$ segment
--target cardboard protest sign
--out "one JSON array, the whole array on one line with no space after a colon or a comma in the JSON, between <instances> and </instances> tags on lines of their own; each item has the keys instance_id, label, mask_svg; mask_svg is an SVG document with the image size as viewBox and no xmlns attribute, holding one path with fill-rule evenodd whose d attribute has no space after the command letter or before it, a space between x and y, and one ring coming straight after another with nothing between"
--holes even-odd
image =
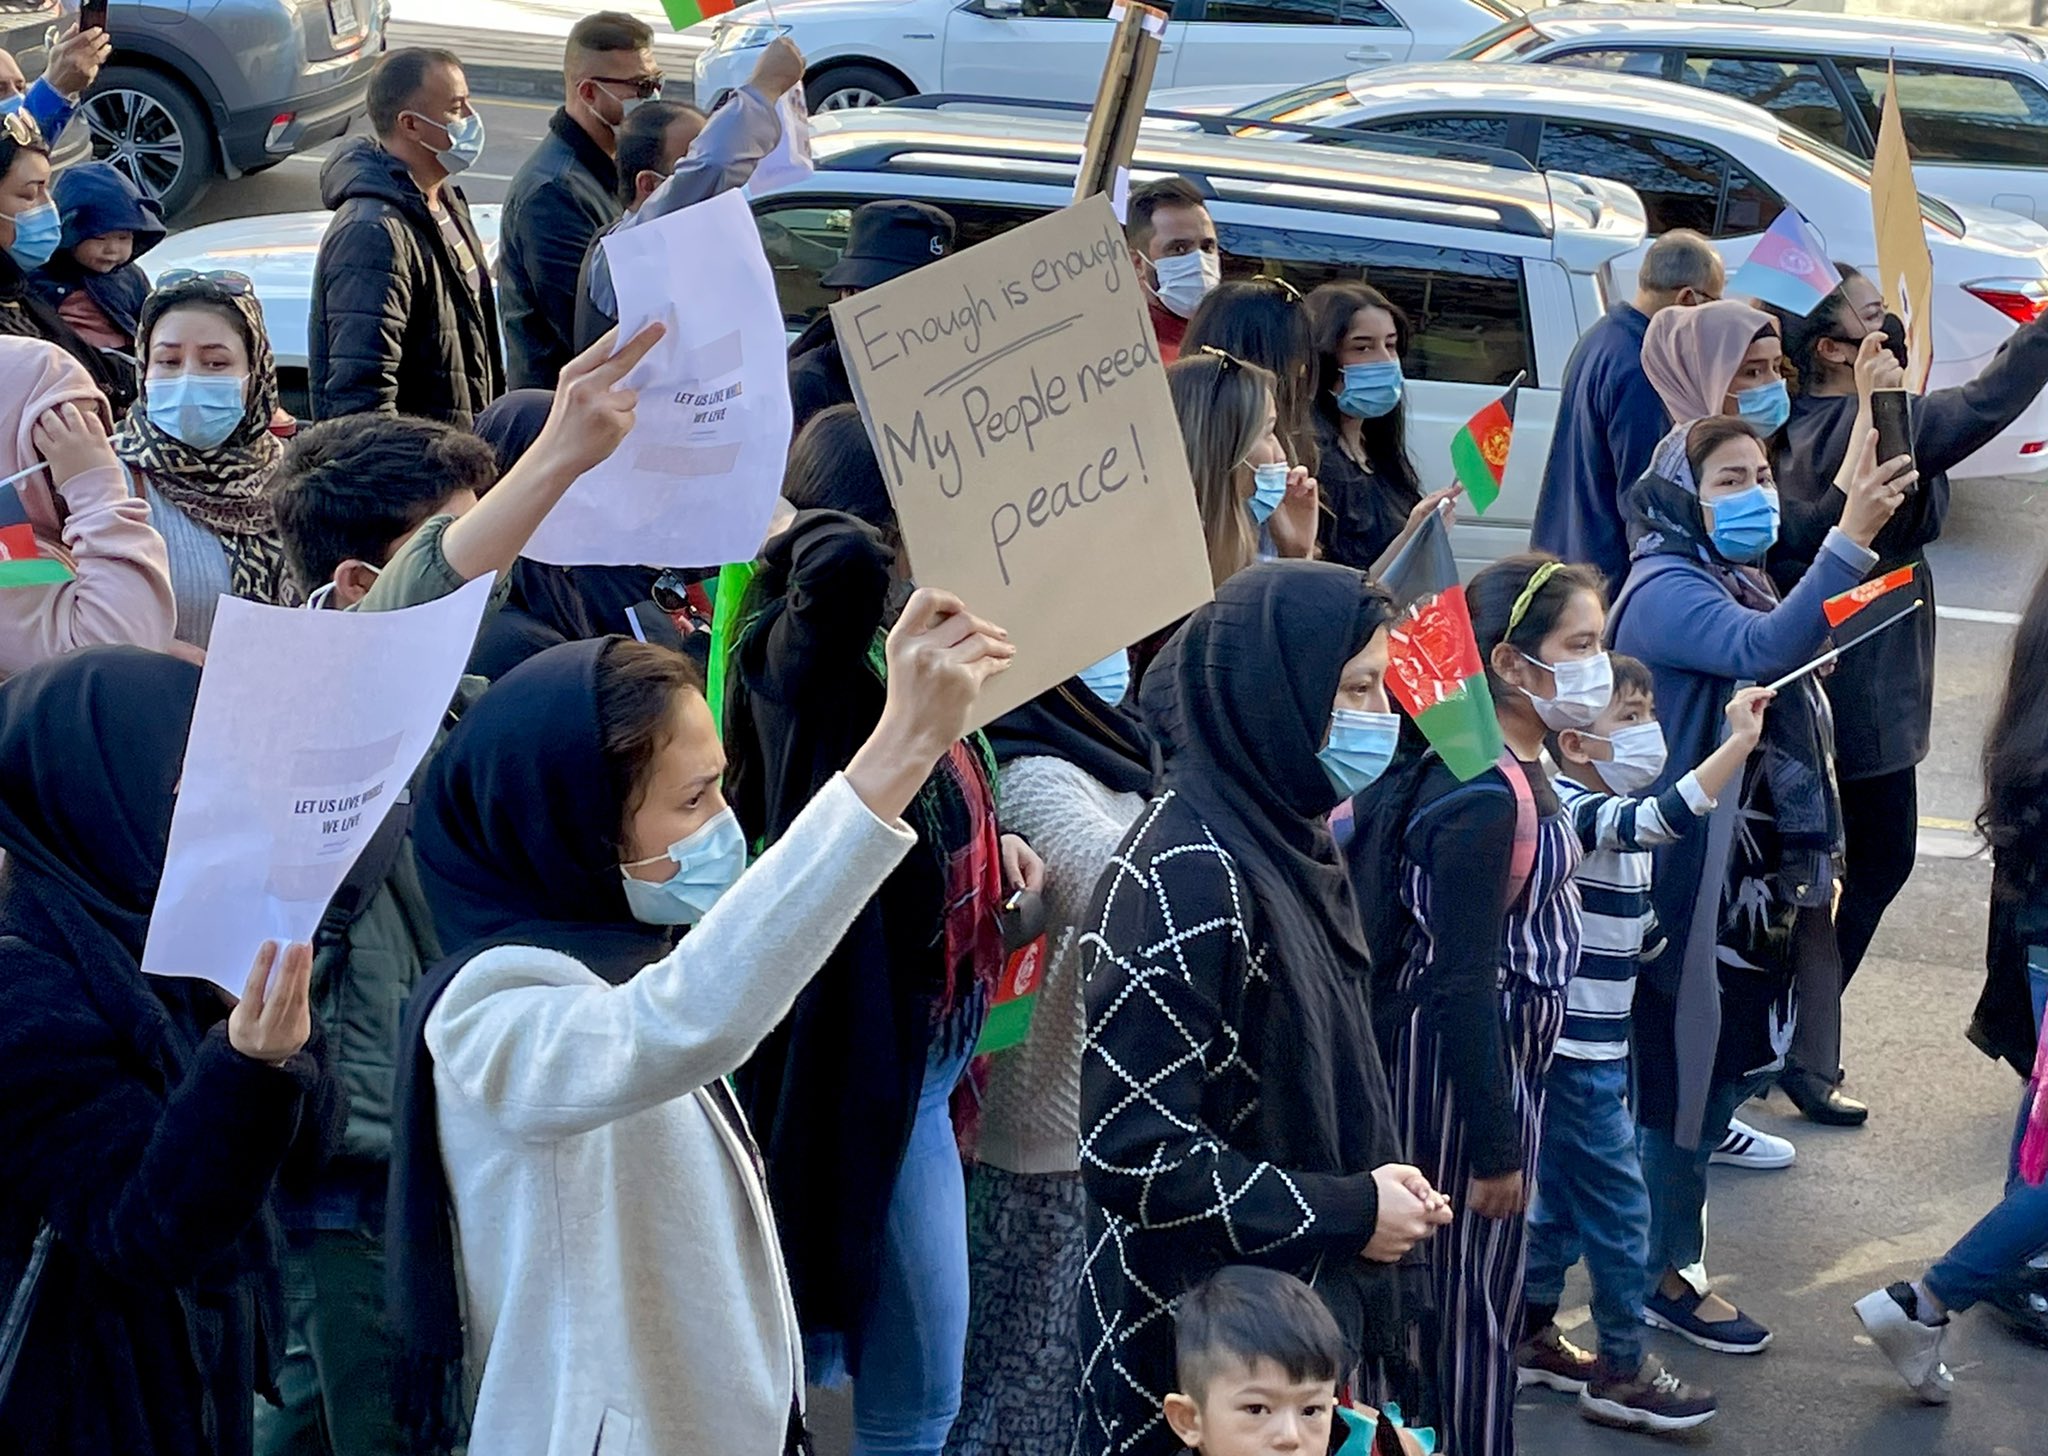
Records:
<instances>
[{"instance_id":1,"label":"cardboard protest sign","mask_svg":"<svg viewBox=\"0 0 2048 1456\"><path fill-rule=\"evenodd\" d=\"M369 613L284 609L224 596L220 603L198 692L158 893L152 912L141 967L150 974L203 978L239 995L261 942L310 940L329 902L408 784L433 741L459 682L492 588L488 575L437 601L396 611Z\"/></svg>"},{"instance_id":2,"label":"cardboard protest sign","mask_svg":"<svg viewBox=\"0 0 2048 1456\"><path fill-rule=\"evenodd\" d=\"M1895 73L1889 73L1871 175L1871 192L1881 289L1887 307L1905 324L1908 349L1907 386L1916 394L1924 392L1933 358L1932 267L1924 221L1899 108Z\"/></svg>"},{"instance_id":3,"label":"cardboard protest sign","mask_svg":"<svg viewBox=\"0 0 2048 1456\"><path fill-rule=\"evenodd\" d=\"M916 582L956 592L976 613L1007 628L1018 650L1014 664L981 695L977 722L985 723L1192 610L1211 596L1210 569L1184 449L1143 295L1107 197L1099 195L832 306L840 348L898 515Z\"/></svg>"},{"instance_id":4,"label":"cardboard protest sign","mask_svg":"<svg viewBox=\"0 0 2048 1456\"><path fill-rule=\"evenodd\" d=\"M536 531L524 554L532 560L564 565L717 566L756 555L779 498L791 431L785 328L773 280L746 198L732 191L603 239L617 295L620 341L630 339L653 320L666 324L665 336L622 382L639 393L634 427L610 458L578 478Z\"/></svg>"}]
</instances>

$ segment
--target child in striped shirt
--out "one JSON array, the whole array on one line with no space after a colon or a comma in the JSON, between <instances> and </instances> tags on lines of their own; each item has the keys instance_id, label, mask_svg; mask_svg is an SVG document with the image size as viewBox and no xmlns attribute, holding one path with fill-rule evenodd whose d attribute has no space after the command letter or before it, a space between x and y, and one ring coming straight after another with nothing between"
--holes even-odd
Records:
<instances>
[{"instance_id":1,"label":"child in striped shirt","mask_svg":"<svg viewBox=\"0 0 2048 1456\"><path fill-rule=\"evenodd\" d=\"M1565 1028L1548 1072L1537 1180L1529 1217L1525 1341L1517 1355L1518 1381L1578 1394L1582 1414L1604 1423L1662 1432L1698 1426L1717 1413L1712 1394L1685 1386L1645 1352L1642 1321L1650 1214L1629 1099L1629 1020L1637 970L1656 922L1650 907L1652 848L1677 841L1713 809L1760 739L1768 691L1745 688L1728 704L1729 737L1706 760L1655 796L1635 797L1665 774L1665 751L1648 668L1633 658L1611 653L1611 701L1589 728L1553 734L1554 785L1586 852L1575 876L1584 905L1581 963L1568 987ZM1565 1340L1554 1323L1566 1271L1584 1254L1591 1278L1599 1358Z\"/></svg>"}]
</instances>

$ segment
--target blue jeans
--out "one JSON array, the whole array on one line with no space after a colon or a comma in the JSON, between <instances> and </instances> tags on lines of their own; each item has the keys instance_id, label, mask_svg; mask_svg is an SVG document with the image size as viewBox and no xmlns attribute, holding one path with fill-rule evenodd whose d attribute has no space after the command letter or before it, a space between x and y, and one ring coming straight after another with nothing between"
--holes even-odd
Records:
<instances>
[{"instance_id":1,"label":"blue jeans","mask_svg":"<svg viewBox=\"0 0 2048 1456\"><path fill-rule=\"evenodd\" d=\"M1641 1365L1644 1342L1642 1311L1648 1280L1650 1209L1629 1102L1629 1064L1626 1060L1592 1061L1558 1056L1547 1073L1543 1128L1527 1244L1525 1296L1531 1304L1557 1305L1567 1270L1584 1255L1592 1285L1591 1305L1601 1355L1615 1368L1633 1371Z\"/></svg>"},{"instance_id":2,"label":"blue jeans","mask_svg":"<svg viewBox=\"0 0 2048 1456\"><path fill-rule=\"evenodd\" d=\"M1927 1271L1925 1283L1950 1311L1964 1311L2008 1282L2025 1262L2048 1248L2048 1180L2036 1188L2025 1184L2017 1174L2018 1149L2037 1090L2030 1086L2022 1095L2004 1198ZM2029 965L2031 1000L2037 1027L2048 1003L2048 963Z\"/></svg>"},{"instance_id":3,"label":"blue jeans","mask_svg":"<svg viewBox=\"0 0 2048 1456\"><path fill-rule=\"evenodd\" d=\"M947 1104L966 1069L974 1040L941 1030L930 1051L920 1100L887 1215L878 1288L864 1335L860 1375L854 1384L852 1456L939 1456L959 1410L969 1311L969 1288L964 1174Z\"/></svg>"},{"instance_id":4,"label":"blue jeans","mask_svg":"<svg viewBox=\"0 0 2048 1456\"><path fill-rule=\"evenodd\" d=\"M1704 1272L1707 1178L1710 1158L1742 1104L1768 1087L1776 1079L1773 1071L1715 1085L1709 1092L1698 1148L1690 1150L1680 1148L1668 1132L1643 1126L1637 1130L1640 1167L1648 1189L1651 1213L1647 1273L1653 1285L1666 1267L1680 1272L1699 1295L1708 1292Z\"/></svg>"}]
</instances>

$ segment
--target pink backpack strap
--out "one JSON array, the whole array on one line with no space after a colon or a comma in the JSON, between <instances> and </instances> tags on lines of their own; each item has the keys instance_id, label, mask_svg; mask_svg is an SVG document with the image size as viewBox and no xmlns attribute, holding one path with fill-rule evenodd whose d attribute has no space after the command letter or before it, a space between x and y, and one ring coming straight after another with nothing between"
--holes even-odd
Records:
<instances>
[{"instance_id":1,"label":"pink backpack strap","mask_svg":"<svg viewBox=\"0 0 2048 1456\"><path fill-rule=\"evenodd\" d=\"M1533 872L1539 839L1538 817L1533 792L1523 765L1511 752L1504 752L1498 765L1514 796L1516 804L1516 824L1509 868L1507 906L1511 910L1521 901Z\"/></svg>"}]
</instances>

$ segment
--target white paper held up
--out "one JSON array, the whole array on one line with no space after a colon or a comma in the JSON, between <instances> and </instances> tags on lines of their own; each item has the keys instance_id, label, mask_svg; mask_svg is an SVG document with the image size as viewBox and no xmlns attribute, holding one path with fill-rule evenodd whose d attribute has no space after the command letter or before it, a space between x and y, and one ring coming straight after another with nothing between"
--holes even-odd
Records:
<instances>
[{"instance_id":1,"label":"white paper held up","mask_svg":"<svg viewBox=\"0 0 2048 1456\"><path fill-rule=\"evenodd\" d=\"M531 559L563 565L713 566L753 558L764 536L782 483L791 430L784 321L760 238L744 196L732 190L653 222L603 239L617 294L620 339L629 339L653 320L665 323L667 334L623 382L640 393L634 427L610 459L579 478L541 524L524 554Z\"/></svg>"},{"instance_id":2,"label":"white paper held up","mask_svg":"<svg viewBox=\"0 0 2048 1456\"><path fill-rule=\"evenodd\" d=\"M815 170L811 149L810 122L801 87L785 92L775 107L781 134L777 145L759 162L742 190L751 198L809 177Z\"/></svg>"},{"instance_id":3,"label":"white paper held up","mask_svg":"<svg viewBox=\"0 0 2048 1456\"><path fill-rule=\"evenodd\" d=\"M204 979L239 995L260 942L309 940L329 902L430 748L460 679L492 588L488 576L434 602L397 611L370 613L284 609L226 597L220 602L197 699L170 832L166 861L141 963L146 973Z\"/></svg>"}]
</instances>

